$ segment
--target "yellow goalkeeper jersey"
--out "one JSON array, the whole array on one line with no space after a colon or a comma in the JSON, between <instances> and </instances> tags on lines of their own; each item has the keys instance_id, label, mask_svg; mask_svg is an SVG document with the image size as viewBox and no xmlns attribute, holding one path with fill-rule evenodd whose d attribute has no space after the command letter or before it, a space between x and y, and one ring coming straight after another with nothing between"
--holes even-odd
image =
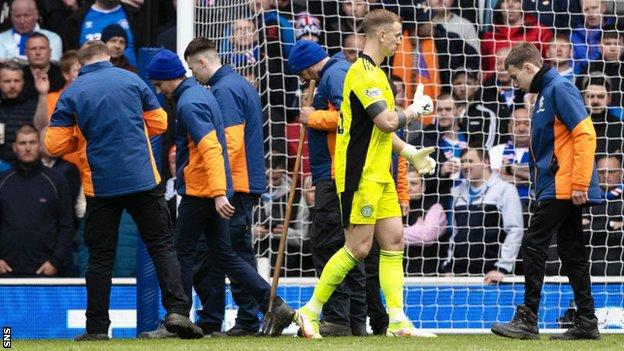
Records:
<instances>
[{"instance_id":1,"label":"yellow goalkeeper jersey","mask_svg":"<svg viewBox=\"0 0 624 351\"><path fill-rule=\"evenodd\" d=\"M341 119L338 127L335 151L335 178L338 193L357 190L361 179L382 183L393 182L391 171L392 143L394 133L385 133L375 126L371 117L386 109L391 111L395 110L394 96L387 75L366 55L362 54L349 69L345 77L341 109Z\"/></svg>"}]
</instances>

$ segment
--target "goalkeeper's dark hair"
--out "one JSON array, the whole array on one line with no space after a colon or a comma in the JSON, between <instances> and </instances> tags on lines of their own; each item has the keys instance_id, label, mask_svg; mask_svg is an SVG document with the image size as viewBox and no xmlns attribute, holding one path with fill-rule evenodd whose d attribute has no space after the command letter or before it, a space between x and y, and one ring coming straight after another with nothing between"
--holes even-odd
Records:
<instances>
[{"instance_id":1,"label":"goalkeeper's dark hair","mask_svg":"<svg viewBox=\"0 0 624 351\"><path fill-rule=\"evenodd\" d=\"M218 53L217 47L214 42L207 38L203 37L196 37L190 42L184 52L184 58L186 59L197 54L204 53L211 51Z\"/></svg>"},{"instance_id":2,"label":"goalkeeper's dark hair","mask_svg":"<svg viewBox=\"0 0 624 351\"><path fill-rule=\"evenodd\" d=\"M391 25L396 22L402 25L402 21L401 17L394 13L387 10L381 9L376 9L371 11L364 17L363 24L363 30L365 34L373 34L381 27Z\"/></svg>"},{"instance_id":3,"label":"goalkeeper's dark hair","mask_svg":"<svg viewBox=\"0 0 624 351\"><path fill-rule=\"evenodd\" d=\"M536 48L534 44L527 42L521 42L513 46L505 61L505 69L508 70L510 66L514 66L520 70L525 63L529 63L533 64L539 68L543 65L543 63L540 51Z\"/></svg>"}]
</instances>

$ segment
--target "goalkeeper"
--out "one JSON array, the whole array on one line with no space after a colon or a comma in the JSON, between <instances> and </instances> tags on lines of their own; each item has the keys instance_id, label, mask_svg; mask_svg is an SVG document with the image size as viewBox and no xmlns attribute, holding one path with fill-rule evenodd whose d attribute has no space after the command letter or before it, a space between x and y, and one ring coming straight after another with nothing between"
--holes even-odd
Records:
<instances>
[{"instance_id":1,"label":"goalkeeper","mask_svg":"<svg viewBox=\"0 0 624 351\"><path fill-rule=\"evenodd\" d=\"M394 13L380 9L369 12L363 21L366 43L363 52L347 73L344 84L341 117L337 132L335 170L336 185L339 196L346 244L328 262L323 270L310 301L295 313L295 322L301 327L304 337L319 338L319 317L324 305L348 272L368 255L374 235L381 247L379 270L380 285L385 297L390 321L387 332L388 336L436 336L415 329L404 312L403 305L403 288L404 284L403 261L404 247L400 205L390 168L393 149L409 160L421 174L431 174L437 165L428 155L434 151L433 147L418 150L400 139L393 133L421 115L431 113L432 103L430 97L422 95L423 85L418 85L413 103L402 112L395 112L395 102L389 80L379 65L385 58L393 55L401 41L402 19Z\"/></svg>"}]
</instances>

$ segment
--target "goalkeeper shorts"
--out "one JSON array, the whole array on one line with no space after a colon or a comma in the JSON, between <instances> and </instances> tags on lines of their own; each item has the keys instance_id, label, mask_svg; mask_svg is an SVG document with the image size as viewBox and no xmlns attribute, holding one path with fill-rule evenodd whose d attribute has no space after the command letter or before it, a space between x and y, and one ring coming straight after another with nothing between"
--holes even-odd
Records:
<instances>
[{"instance_id":1,"label":"goalkeeper shorts","mask_svg":"<svg viewBox=\"0 0 624 351\"><path fill-rule=\"evenodd\" d=\"M345 228L350 224L375 224L377 220L387 218L402 216L401 210L396 189L394 182L382 183L361 179L357 191L346 191L339 194L342 216L342 224Z\"/></svg>"}]
</instances>

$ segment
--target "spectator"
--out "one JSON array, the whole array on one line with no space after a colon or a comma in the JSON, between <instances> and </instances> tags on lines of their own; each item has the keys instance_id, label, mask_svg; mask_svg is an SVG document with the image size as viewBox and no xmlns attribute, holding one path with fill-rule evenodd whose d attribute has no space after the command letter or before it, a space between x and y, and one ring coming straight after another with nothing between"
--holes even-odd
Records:
<instances>
[{"instance_id":1,"label":"spectator","mask_svg":"<svg viewBox=\"0 0 624 351\"><path fill-rule=\"evenodd\" d=\"M157 46L162 47L175 52L177 50L177 46L176 29L177 15L175 11L177 7L177 0L171 0L171 7L173 8L167 9L167 5L166 5L161 2L159 6L159 11L170 11L172 12L167 12L168 22L163 25L159 26L156 41Z\"/></svg>"},{"instance_id":2,"label":"spectator","mask_svg":"<svg viewBox=\"0 0 624 351\"><path fill-rule=\"evenodd\" d=\"M252 66L258 62L260 54L260 49L258 45L258 32L253 21L246 19L238 19L233 22L230 28L226 28L226 34L221 43L221 56L224 62L236 67L245 67Z\"/></svg>"},{"instance_id":3,"label":"spectator","mask_svg":"<svg viewBox=\"0 0 624 351\"><path fill-rule=\"evenodd\" d=\"M598 72L595 75L590 73L590 77L585 81L583 93L584 101L590 115L596 134L596 156L608 153L622 153L624 144L624 122L612 114L608 107L611 100L611 87L609 81Z\"/></svg>"},{"instance_id":4,"label":"spectator","mask_svg":"<svg viewBox=\"0 0 624 351\"><path fill-rule=\"evenodd\" d=\"M580 18L581 9L580 9L579 0L558 0L554 1L544 0L539 1L522 1L522 7L524 11L535 15L541 25L548 28L552 28L568 30L570 29L570 23L576 23Z\"/></svg>"},{"instance_id":5,"label":"spectator","mask_svg":"<svg viewBox=\"0 0 624 351\"><path fill-rule=\"evenodd\" d=\"M614 24L614 18L605 16L606 10L606 1L598 0L580 0L583 16L575 25L576 27L572 29L571 40L573 49L574 67L575 74L579 74L587 67L590 60L597 60L600 56L600 51L599 46L600 42L601 28Z\"/></svg>"},{"instance_id":6,"label":"spectator","mask_svg":"<svg viewBox=\"0 0 624 351\"><path fill-rule=\"evenodd\" d=\"M138 73L138 68L130 64L124 53L127 46L127 34L123 27L117 24L111 24L104 28L101 35L101 40L108 46L111 57L111 63L116 67L124 69L134 73Z\"/></svg>"},{"instance_id":7,"label":"spectator","mask_svg":"<svg viewBox=\"0 0 624 351\"><path fill-rule=\"evenodd\" d=\"M458 0L456 12L471 23L475 23L480 33L482 33L491 29L495 9L500 5L501 0L479 1L481 0Z\"/></svg>"},{"instance_id":8,"label":"spectator","mask_svg":"<svg viewBox=\"0 0 624 351\"><path fill-rule=\"evenodd\" d=\"M455 180L460 177L460 158L462 150L466 148L466 135L459 129L459 118L456 106L452 97L448 94L443 94L438 96L435 108L435 118L433 124L424 128L421 134L414 139L408 139L409 143L425 147L434 146L436 150L433 156L439 166L434 177L427 178L425 187L429 192L424 193L428 196L438 196L437 202L442 204L447 208L451 202L450 196L450 190L454 184Z\"/></svg>"},{"instance_id":9,"label":"spectator","mask_svg":"<svg viewBox=\"0 0 624 351\"><path fill-rule=\"evenodd\" d=\"M41 135L40 144L40 156L42 164L46 167L53 169L65 179L69 193L68 193L71 205L72 213L74 213L79 195L80 195L81 181L79 170L75 165L62 159L63 158L52 156L47 152L43 138L47 128L44 128L40 133ZM75 223L75 229L77 229L78 219L76 215L74 215Z\"/></svg>"},{"instance_id":10,"label":"spectator","mask_svg":"<svg viewBox=\"0 0 624 351\"><path fill-rule=\"evenodd\" d=\"M9 62L0 66L0 90L1 94L0 105L0 124L4 129L4 142L0 147L0 159L9 162L15 161L15 155L11 147L15 139L16 132L21 125L33 123L33 119L37 106L37 99L27 97L24 93L24 73L21 66L13 62Z\"/></svg>"},{"instance_id":11,"label":"spectator","mask_svg":"<svg viewBox=\"0 0 624 351\"><path fill-rule=\"evenodd\" d=\"M253 229L253 233L257 238L262 239L271 234L279 236L283 231L283 225L288 199L288 195L292 180L287 171L284 162L280 159L275 159L272 163L272 167L267 166L268 171L269 187L268 192L262 195L260 207L257 208L257 213L254 217L259 219L258 224ZM294 252L301 252L302 242L308 238L309 216L309 208L306 200L302 195L301 191L297 190L295 194L288 233L287 243L290 250Z\"/></svg>"},{"instance_id":12,"label":"spectator","mask_svg":"<svg viewBox=\"0 0 624 351\"><path fill-rule=\"evenodd\" d=\"M43 166L39 157L39 135L36 129L28 124L17 129L13 150L17 155L17 164L14 169L0 176L0 277L49 276L56 276L70 263L73 226L71 201L67 183L63 177L55 171Z\"/></svg>"},{"instance_id":13,"label":"spectator","mask_svg":"<svg viewBox=\"0 0 624 351\"><path fill-rule=\"evenodd\" d=\"M344 43L344 39L347 35L354 34L363 34L362 26L364 17L369 11L369 4L368 0L347 0L341 1L340 10L340 15L336 21L333 21L326 24L325 28L327 39L326 45L330 54L331 55L339 51L340 49L345 47Z\"/></svg>"},{"instance_id":14,"label":"spectator","mask_svg":"<svg viewBox=\"0 0 624 351\"><path fill-rule=\"evenodd\" d=\"M364 49L365 39L365 35L355 34L350 34L345 37L344 41L343 52L347 61L351 62L355 62L357 58L359 53Z\"/></svg>"},{"instance_id":15,"label":"spectator","mask_svg":"<svg viewBox=\"0 0 624 351\"><path fill-rule=\"evenodd\" d=\"M474 49L477 55L480 53L480 47L479 38L475 29L475 24L458 15L452 11L452 9L457 1L455 0L427 0L427 4L431 7L433 13L432 22L443 26L446 32L457 34L459 38Z\"/></svg>"},{"instance_id":16,"label":"spectator","mask_svg":"<svg viewBox=\"0 0 624 351\"><path fill-rule=\"evenodd\" d=\"M557 70L560 75L568 79L572 82L574 82L574 73L572 65L572 46L570 42L570 38L567 32L557 33L553 38L549 46L546 57Z\"/></svg>"},{"instance_id":17,"label":"spectator","mask_svg":"<svg viewBox=\"0 0 624 351\"><path fill-rule=\"evenodd\" d=\"M313 16L307 12L302 12L297 14L294 27L295 29L296 40L308 40L316 42L322 44L321 37L322 29L320 20L317 17Z\"/></svg>"},{"instance_id":18,"label":"spectator","mask_svg":"<svg viewBox=\"0 0 624 351\"><path fill-rule=\"evenodd\" d=\"M590 269L591 275L600 276L622 276L624 272L623 268L624 262L624 232L623 228L624 218L624 182L622 164L622 153L600 156L597 161L598 175L601 189L605 201L597 205L585 210L585 217L583 223L586 230L585 234L590 248Z\"/></svg>"},{"instance_id":19,"label":"spectator","mask_svg":"<svg viewBox=\"0 0 624 351\"><path fill-rule=\"evenodd\" d=\"M410 211L407 217L409 226L404 229L404 239L408 245L407 250L408 263L406 268L409 273L426 274L432 274L437 273L440 262L440 253L446 251L441 247L445 246L441 239L445 235L447 227L447 219L443 207L440 203L436 202L434 196L425 196L426 190L426 184L422 176L412 169L408 172L410 205Z\"/></svg>"},{"instance_id":20,"label":"spectator","mask_svg":"<svg viewBox=\"0 0 624 351\"><path fill-rule=\"evenodd\" d=\"M465 71L459 70L454 72L453 79L453 90L455 102L459 101L460 107L464 111L461 112L462 120L460 124L460 129L466 134L467 140L467 144L473 146L479 146L489 150L497 141L498 137L498 119L494 111L488 108L478 96L478 74L473 71Z\"/></svg>"},{"instance_id":21,"label":"spectator","mask_svg":"<svg viewBox=\"0 0 624 351\"><path fill-rule=\"evenodd\" d=\"M441 91L450 91L451 81L451 71L459 69L475 69L479 66L476 51L468 45L455 33L447 33L443 26L431 22L431 10L418 9L416 12L417 22L415 37L409 30L405 32L401 46L401 50L397 51L392 60L392 74L402 78L406 83L407 104L412 104L411 98L414 94L414 89L418 83L423 83L425 87L425 94L431 96L439 96ZM422 123L431 124L431 118L425 118Z\"/></svg>"},{"instance_id":22,"label":"spectator","mask_svg":"<svg viewBox=\"0 0 624 351\"><path fill-rule=\"evenodd\" d=\"M405 82L399 77L395 76L391 76L390 79L393 84L392 88L393 88L395 99L395 111L402 111L408 106L406 103ZM415 122L414 120L410 122ZM409 123L412 124L414 123Z\"/></svg>"},{"instance_id":23,"label":"spectator","mask_svg":"<svg viewBox=\"0 0 624 351\"><path fill-rule=\"evenodd\" d=\"M522 12L520 0L502 0L496 8L493 17L494 28L484 33L483 37L481 53L483 57L482 68L485 73L485 79L489 78L495 67L495 52L503 47L511 47L514 43L522 41L531 42L535 44L542 52L542 54L545 58L548 47L545 43L549 43L553 35L551 30L540 25L534 15Z\"/></svg>"},{"instance_id":24,"label":"spectator","mask_svg":"<svg viewBox=\"0 0 624 351\"><path fill-rule=\"evenodd\" d=\"M506 143L502 143L493 147L489 152L491 169L498 173L502 179L516 186L523 206L523 212L528 214L530 177L529 161L530 127L531 117L529 111L523 108L517 108L512 115L512 120L508 126L511 137Z\"/></svg>"},{"instance_id":25,"label":"spectator","mask_svg":"<svg viewBox=\"0 0 624 351\"><path fill-rule=\"evenodd\" d=\"M487 108L493 111L497 117L498 125L499 143L503 143L509 140L508 127L511 115L517 106L522 106L524 94L518 89L513 86L511 79L504 66L504 61L512 48L504 47L496 51L496 71L483 85L481 99Z\"/></svg>"},{"instance_id":26,"label":"spectator","mask_svg":"<svg viewBox=\"0 0 624 351\"><path fill-rule=\"evenodd\" d=\"M491 172L487 151L479 148L469 148L462 151L461 167L466 179L463 183L452 189L453 201L453 232L448 257L443 266L444 271L459 274L484 274L486 283L499 282L506 274L512 273L520 247L523 234L523 222L521 205L517 190L510 184L500 179L499 175Z\"/></svg>"},{"instance_id":27,"label":"spectator","mask_svg":"<svg viewBox=\"0 0 624 351\"><path fill-rule=\"evenodd\" d=\"M479 90L479 75L477 71L471 71L460 69L452 73L452 96L457 109L457 113L460 115L464 115L466 113L469 103L475 100L477 93Z\"/></svg>"},{"instance_id":28,"label":"spectator","mask_svg":"<svg viewBox=\"0 0 624 351\"><path fill-rule=\"evenodd\" d=\"M598 72L610 81L612 89L611 102L619 111L613 113L622 119L621 110L624 105L624 63L621 62L624 60L624 33L612 26L603 29L600 33L600 56L596 59L590 61L587 68L579 74L576 80L577 87L581 90L582 84L591 72Z\"/></svg>"},{"instance_id":29,"label":"spectator","mask_svg":"<svg viewBox=\"0 0 624 351\"><path fill-rule=\"evenodd\" d=\"M28 60L28 65L24 67L24 89L25 93L28 98L37 98L39 94L35 86L35 74L45 74L49 82L49 92L57 92L61 90L66 83L59 67L56 63L51 62L51 50L49 40L45 35L38 33L33 33L28 39L26 45L26 53Z\"/></svg>"},{"instance_id":30,"label":"spectator","mask_svg":"<svg viewBox=\"0 0 624 351\"><path fill-rule=\"evenodd\" d=\"M29 36L36 32L43 34L49 39L52 60L57 61L60 59L63 49L61 39L56 33L40 28L37 22L39 15L36 4L34 0L14 0L11 6L11 20L13 27L6 31L0 33L0 61L4 61L15 57L21 60L26 60L26 43Z\"/></svg>"},{"instance_id":31,"label":"spectator","mask_svg":"<svg viewBox=\"0 0 624 351\"><path fill-rule=\"evenodd\" d=\"M77 49L83 46L87 41L101 39L102 32L109 24L118 24L124 29L127 35L127 44L124 55L131 65L136 65L135 43L141 43L140 30L140 25L138 21L139 14L136 8L126 3L116 0L97 0L93 1L89 1L82 6L68 18L66 35L64 39L64 45L66 49Z\"/></svg>"}]
</instances>

